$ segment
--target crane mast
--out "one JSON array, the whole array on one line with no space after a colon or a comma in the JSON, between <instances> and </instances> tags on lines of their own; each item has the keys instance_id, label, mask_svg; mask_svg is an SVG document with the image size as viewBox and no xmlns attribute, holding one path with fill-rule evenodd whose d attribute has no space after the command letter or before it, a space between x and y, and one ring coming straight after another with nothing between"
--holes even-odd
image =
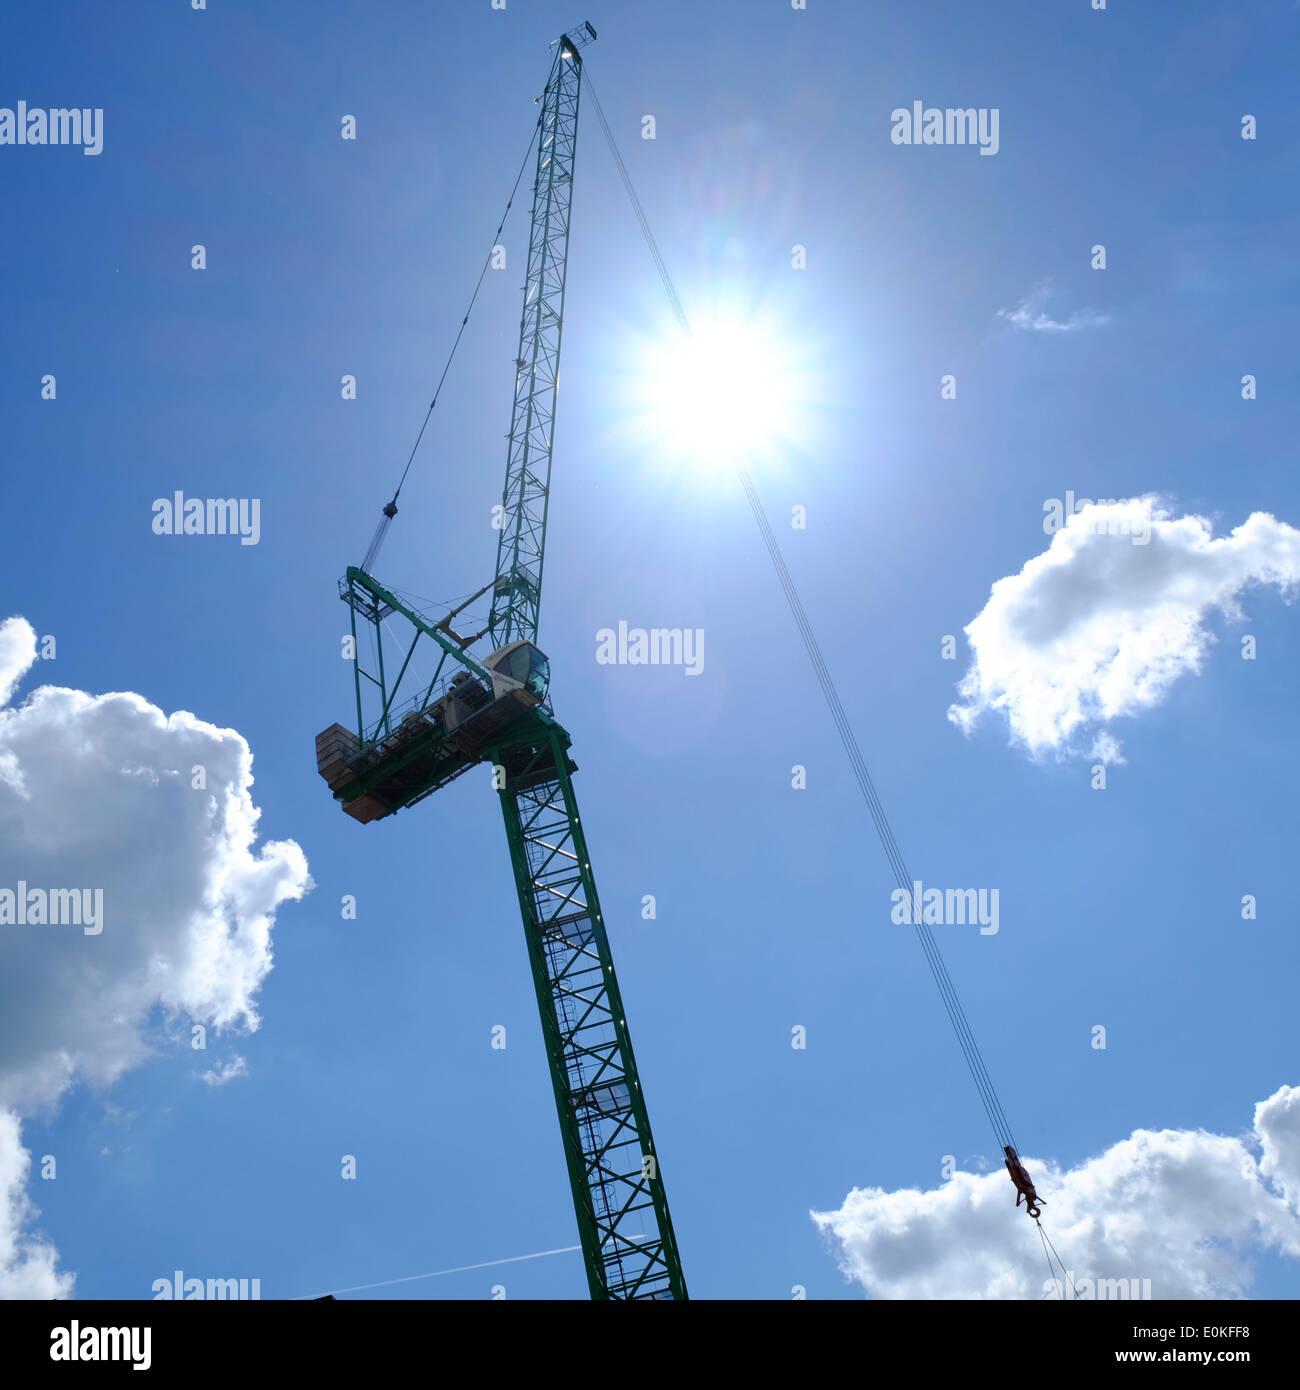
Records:
<instances>
[{"instance_id":1,"label":"crane mast","mask_svg":"<svg viewBox=\"0 0 1300 1390\"><path fill-rule=\"evenodd\" d=\"M491 750L523 922L592 1298L684 1298L686 1293L670 1217L573 786L569 736L557 723L542 716L522 722ZM596 35L588 24L562 35L542 100L528 257L490 628L495 646L537 638L560 353L583 47Z\"/></svg>"},{"instance_id":2,"label":"crane mast","mask_svg":"<svg viewBox=\"0 0 1300 1390\"><path fill-rule=\"evenodd\" d=\"M545 716L519 724L493 754L505 774L500 796L590 1291L593 1299L687 1298L664 1188L571 777L577 768L568 756L569 734Z\"/></svg>"},{"instance_id":3,"label":"crane mast","mask_svg":"<svg viewBox=\"0 0 1300 1390\"><path fill-rule=\"evenodd\" d=\"M333 724L316 738L318 769L347 813L364 824L415 804L475 766L490 765L502 809L589 1290L596 1300L685 1299L687 1294L659 1165L572 781L571 737L554 717L549 701L549 662L535 646L541 595L583 48L597 36L589 23L569 30L558 40L539 115L530 238L495 578L440 621L432 622L362 568L349 567L339 590L351 611L358 732ZM491 593L487 627L472 637L459 636L450 621L477 599ZM396 672L384 659L384 632L394 617L404 619L412 634ZM439 659L430 682L410 680L412 656L422 641ZM490 633L493 650L480 659L470 647ZM356 634L368 624L372 629L369 655Z\"/></svg>"}]
</instances>

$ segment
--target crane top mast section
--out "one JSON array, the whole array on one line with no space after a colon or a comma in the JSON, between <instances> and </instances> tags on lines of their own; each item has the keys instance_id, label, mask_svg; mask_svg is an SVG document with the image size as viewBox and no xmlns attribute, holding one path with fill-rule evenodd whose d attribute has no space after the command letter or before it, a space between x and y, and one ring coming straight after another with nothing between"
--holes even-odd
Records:
<instances>
[{"instance_id":1,"label":"crane top mast section","mask_svg":"<svg viewBox=\"0 0 1300 1390\"><path fill-rule=\"evenodd\" d=\"M580 50L597 37L593 26L584 22L561 35L544 93L539 121L528 260L517 355L515 385L489 631L496 649L515 640L537 641L553 442L582 62Z\"/></svg>"}]
</instances>

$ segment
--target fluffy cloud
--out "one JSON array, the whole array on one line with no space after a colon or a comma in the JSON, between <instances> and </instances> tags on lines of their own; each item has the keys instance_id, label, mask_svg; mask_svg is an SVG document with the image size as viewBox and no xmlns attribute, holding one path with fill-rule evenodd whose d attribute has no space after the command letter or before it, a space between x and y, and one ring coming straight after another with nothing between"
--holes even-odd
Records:
<instances>
[{"instance_id":1,"label":"fluffy cloud","mask_svg":"<svg viewBox=\"0 0 1300 1390\"><path fill-rule=\"evenodd\" d=\"M1213 639L1204 622L1213 610L1241 618L1239 596L1251 586L1276 585L1288 596L1300 578L1300 532L1265 513L1254 513L1228 537L1214 538L1210 521L1196 515L1174 517L1150 497L1088 506L1066 519L1045 552L1028 561L1019 574L996 581L986 606L966 628L975 661L958 686L959 701L949 709L949 718L967 732L987 710L1006 716L1013 739L1034 754L1088 751L1105 761L1119 761L1119 745L1104 725L1160 704L1177 678L1200 669ZM1091 748L1078 749L1076 739L1087 736Z\"/></svg>"},{"instance_id":2,"label":"fluffy cloud","mask_svg":"<svg viewBox=\"0 0 1300 1390\"><path fill-rule=\"evenodd\" d=\"M1043 1221L1067 1269L1078 1279L1150 1279L1152 1298L1218 1298L1247 1296L1253 1279L1252 1257L1269 1250L1300 1258L1300 1213L1296 1208L1300 1170L1300 1089L1285 1086L1256 1107L1253 1130L1244 1139L1195 1131L1140 1131L1069 1171L1031 1159L1026 1161L1045 1206ZM1004 1170L982 1175L959 1172L935 1191L854 1189L838 1211L810 1214L835 1245L841 1269L872 1297L888 1299L1037 1299L1054 1296L1037 1231L1013 1205L1015 1193Z\"/></svg>"},{"instance_id":3,"label":"fluffy cloud","mask_svg":"<svg viewBox=\"0 0 1300 1390\"><path fill-rule=\"evenodd\" d=\"M255 996L271 967L270 933L278 905L302 897L310 885L305 857L293 841L256 844L259 813L251 798L252 756L238 732L212 726L183 711L168 716L136 693L91 694L47 685L33 692L20 707L0 709L0 888L102 890L102 930L92 936L77 926L0 924L0 1110L12 1118L51 1108L77 1078L105 1086L155 1051L160 1036L190 1020L216 1030L252 1031L258 1026ZM0 1297L30 1286L34 1256L17 1253L23 1203L11 1199L0 1239ZM35 658L35 634L22 618L0 623L0 690L11 692ZM12 1157L0 1174L22 1184ZM196 790L194 768L202 768L206 786Z\"/></svg>"},{"instance_id":4,"label":"fluffy cloud","mask_svg":"<svg viewBox=\"0 0 1300 1390\"><path fill-rule=\"evenodd\" d=\"M74 1279L71 1274L57 1272L57 1250L29 1228L38 1214L26 1196L31 1157L21 1144L19 1119L15 1115L0 1111L0 1298L45 1300L71 1297Z\"/></svg>"},{"instance_id":5,"label":"fluffy cloud","mask_svg":"<svg viewBox=\"0 0 1300 1390\"><path fill-rule=\"evenodd\" d=\"M1263 1154L1259 1165L1261 1174L1270 1180L1283 1191L1290 1205L1300 1208L1300 1088L1284 1088L1256 1108L1255 1128L1260 1137Z\"/></svg>"},{"instance_id":6,"label":"fluffy cloud","mask_svg":"<svg viewBox=\"0 0 1300 1390\"><path fill-rule=\"evenodd\" d=\"M1090 310L1079 311L1062 320L1055 319L1046 312L1044 307L1053 294L1051 280L1045 280L1032 287L1014 310L999 309L995 316L1018 329L1035 332L1063 333L1091 327L1100 327L1110 322L1110 314Z\"/></svg>"},{"instance_id":7,"label":"fluffy cloud","mask_svg":"<svg viewBox=\"0 0 1300 1390\"><path fill-rule=\"evenodd\" d=\"M36 659L36 635L30 625L23 620L11 619L0 624L0 706L7 705L19 681Z\"/></svg>"}]
</instances>

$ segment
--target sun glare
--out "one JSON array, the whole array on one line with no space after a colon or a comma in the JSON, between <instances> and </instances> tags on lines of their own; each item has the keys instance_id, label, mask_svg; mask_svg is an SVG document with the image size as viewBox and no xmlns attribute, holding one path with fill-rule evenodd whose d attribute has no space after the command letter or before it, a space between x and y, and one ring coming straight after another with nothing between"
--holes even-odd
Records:
<instances>
[{"instance_id":1,"label":"sun glare","mask_svg":"<svg viewBox=\"0 0 1300 1390\"><path fill-rule=\"evenodd\" d=\"M795 427L794 371L779 349L777 339L756 322L712 318L693 325L690 336L681 335L647 348L641 380L647 430L652 444L678 460L701 465L729 466L777 446L792 435Z\"/></svg>"}]
</instances>

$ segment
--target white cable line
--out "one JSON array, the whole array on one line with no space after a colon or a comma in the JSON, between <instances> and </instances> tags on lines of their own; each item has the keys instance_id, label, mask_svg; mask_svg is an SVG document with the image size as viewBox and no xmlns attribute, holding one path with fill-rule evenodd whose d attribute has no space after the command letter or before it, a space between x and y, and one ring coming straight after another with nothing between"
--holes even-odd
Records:
<instances>
[{"instance_id":1,"label":"white cable line","mask_svg":"<svg viewBox=\"0 0 1300 1390\"><path fill-rule=\"evenodd\" d=\"M330 1294L357 1292L409 1282L517 1262L532 1260L562 1253L570 1253L581 1249L580 1244L531 1254L478 1263L469 1265L346 1288L326 1291ZM327 1294L302 1296L290 1301L300 1301L326 1297Z\"/></svg>"}]
</instances>

